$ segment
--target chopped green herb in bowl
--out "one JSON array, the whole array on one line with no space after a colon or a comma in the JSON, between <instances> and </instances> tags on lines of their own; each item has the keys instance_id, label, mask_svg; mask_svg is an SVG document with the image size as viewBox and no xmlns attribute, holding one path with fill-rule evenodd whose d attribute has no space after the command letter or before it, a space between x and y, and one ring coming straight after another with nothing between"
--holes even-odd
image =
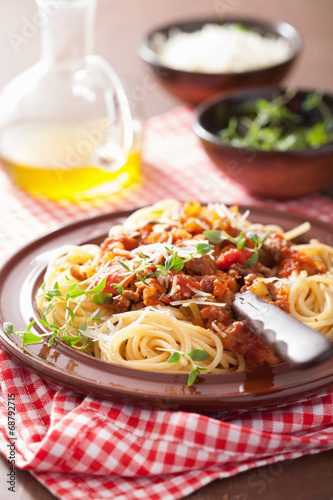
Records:
<instances>
[{"instance_id":1,"label":"chopped green herb in bowl","mask_svg":"<svg viewBox=\"0 0 333 500\"><path fill-rule=\"evenodd\" d=\"M286 199L301 197L323 189L333 183L333 95L314 90L305 91L292 89L285 90L274 87L249 90L226 95L222 94L200 105L196 111L194 129L209 157L223 173L234 182L238 183L255 195L267 198Z\"/></svg>"},{"instance_id":2,"label":"chopped green herb in bowl","mask_svg":"<svg viewBox=\"0 0 333 500\"><path fill-rule=\"evenodd\" d=\"M243 114L239 116L231 116L227 127L218 132L222 140L236 147L243 147L256 149L269 150L273 149L281 151L309 148L317 148L326 144L333 142L333 116L329 107L323 100L323 94L319 92L308 93L302 105L303 112L317 111L322 119L314 124L308 124L305 115L288 107L296 93L296 89L289 89L272 100L259 98L245 105Z\"/></svg>"}]
</instances>

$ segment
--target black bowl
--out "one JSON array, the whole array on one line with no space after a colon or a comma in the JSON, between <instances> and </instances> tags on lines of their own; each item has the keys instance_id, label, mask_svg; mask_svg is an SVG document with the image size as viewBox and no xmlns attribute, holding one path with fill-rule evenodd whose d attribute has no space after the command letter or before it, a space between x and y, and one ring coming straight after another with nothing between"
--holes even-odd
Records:
<instances>
[{"instance_id":1,"label":"black bowl","mask_svg":"<svg viewBox=\"0 0 333 500\"><path fill-rule=\"evenodd\" d=\"M138 48L139 55L150 67L158 80L166 89L180 99L190 103L196 104L220 92L254 87L275 85L281 82L293 65L301 49L301 37L294 27L284 22L266 22L257 20L232 18L221 20L217 18L215 19L195 20L170 24L153 30L143 39ZM167 37L175 30L179 30L188 33L200 30L204 25L209 24L226 25L224 24L237 23L241 24L247 29L252 29L262 35L281 37L289 41L293 51L290 58L281 63L261 69L238 73L205 73L185 71L171 68L160 63L155 40L156 35Z\"/></svg>"},{"instance_id":2,"label":"black bowl","mask_svg":"<svg viewBox=\"0 0 333 500\"><path fill-rule=\"evenodd\" d=\"M229 177L243 186L252 193L259 196L283 199L297 198L317 191L329 185L333 180L333 142L317 148L308 148L297 150L280 151L276 150L264 150L235 147L225 142L219 137L218 132L227 127L231 116L238 116L242 114L245 105L259 98L271 100L286 90L278 88L268 88L243 92L233 93L226 97L221 95L200 105L197 109L194 125L194 130L200 139L206 152L214 163ZM303 115L306 125L311 126L322 120L318 110L304 111L302 105L308 93L314 91L298 91L288 105L293 111ZM333 95L325 94L323 99L333 115Z\"/></svg>"}]
</instances>

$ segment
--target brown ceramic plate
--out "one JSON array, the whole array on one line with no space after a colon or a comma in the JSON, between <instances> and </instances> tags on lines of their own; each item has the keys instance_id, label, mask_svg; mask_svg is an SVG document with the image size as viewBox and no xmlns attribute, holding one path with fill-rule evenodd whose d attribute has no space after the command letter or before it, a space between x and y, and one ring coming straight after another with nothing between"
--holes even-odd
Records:
<instances>
[{"instance_id":1,"label":"brown ceramic plate","mask_svg":"<svg viewBox=\"0 0 333 500\"><path fill-rule=\"evenodd\" d=\"M145 372L110 364L77 351L57 341L49 348L46 343L26 346L26 350L22 351L20 339L14 335L7 336L0 328L0 340L2 345L17 361L45 378L75 391L119 402L162 409L207 412L271 405L295 399L316 392L333 385L333 368L331 359L306 371L292 369L284 363L274 367L260 368L247 372L222 375L199 375L194 386L187 387L187 375L179 375ZM100 243L107 234L110 226L123 220L130 212L118 212L72 223L40 238L32 242L20 250L5 263L0 272L0 327L5 321L13 322L16 330L24 330L36 313L34 302L35 292L41 281L49 258L49 252L62 245L92 242ZM288 230L303 222L303 218L292 214L260 208L251 208L251 220L265 224L272 223L278 224ZM319 221L312 221L312 228L308 236L318 238L325 243L332 244L333 226Z\"/></svg>"}]
</instances>

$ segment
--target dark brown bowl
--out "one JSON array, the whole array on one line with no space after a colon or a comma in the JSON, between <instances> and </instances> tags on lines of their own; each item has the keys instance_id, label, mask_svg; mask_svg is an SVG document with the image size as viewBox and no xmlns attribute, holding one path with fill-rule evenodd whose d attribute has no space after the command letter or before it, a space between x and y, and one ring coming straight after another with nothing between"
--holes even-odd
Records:
<instances>
[{"instance_id":1,"label":"dark brown bowl","mask_svg":"<svg viewBox=\"0 0 333 500\"><path fill-rule=\"evenodd\" d=\"M197 107L194 128L210 158L226 175L246 188L253 194L264 197L271 197L279 199L287 199L301 197L319 190L329 185L333 180L333 142L315 149L311 148L286 151L271 150L267 151L248 148L237 148L225 142L217 135L220 130L227 127L230 117L241 114L244 105L258 98L264 98L270 100L285 91L278 88L270 88L234 93L226 97L222 95ZM307 94L312 91L298 91L288 106L294 111L303 115L307 124L311 126L320 121L320 114L315 110L304 112L301 107ZM325 94L323 99L333 114L333 95Z\"/></svg>"},{"instance_id":2,"label":"dark brown bowl","mask_svg":"<svg viewBox=\"0 0 333 500\"><path fill-rule=\"evenodd\" d=\"M293 65L301 49L301 37L294 27L284 22L269 22L247 19L231 18L221 20L217 18L215 19L195 20L171 24L153 30L143 39L138 48L139 55L150 67L158 80L166 89L180 99L193 104L197 104L223 91L228 91L254 87L275 85L281 82ZM157 33L168 37L173 30L177 29L184 32L189 33L199 30L206 24L214 24L223 25L231 23L241 23L245 28L253 30L263 35L270 35L287 39L291 45L293 51L291 57L280 64L257 70L239 73L204 73L184 71L167 67L160 63L154 39Z\"/></svg>"}]
</instances>

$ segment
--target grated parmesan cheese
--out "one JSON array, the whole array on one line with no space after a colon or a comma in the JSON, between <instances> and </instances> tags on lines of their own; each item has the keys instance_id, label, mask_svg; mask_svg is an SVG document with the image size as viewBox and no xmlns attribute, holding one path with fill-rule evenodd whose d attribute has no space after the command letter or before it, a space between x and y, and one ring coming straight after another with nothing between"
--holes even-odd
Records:
<instances>
[{"instance_id":1,"label":"grated parmesan cheese","mask_svg":"<svg viewBox=\"0 0 333 500\"><path fill-rule=\"evenodd\" d=\"M225 205L221 203L215 203L213 206L218 216L222 219L226 219L230 222L232 226L238 229L243 229L244 223L247 219L250 214L250 210L246 210L238 219L238 213L233 212Z\"/></svg>"},{"instance_id":2,"label":"grated parmesan cheese","mask_svg":"<svg viewBox=\"0 0 333 500\"><path fill-rule=\"evenodd\" d=\"M131 256L131 252L127 250L119 248L113 248L112 251L112 253L116 255L127 256Z\"/></svg>"},{"instance_id":3,"label":"grated parmesan cheese","mask_svg":"<svg viewBox=\"0 0 333 500\"><path fill-rule=\"evenodd\" d=\"M175 294L180 290L180 286L177 283L177 277L176 275L172 282L172 286L170 291L167 295L166 293L166 298L168 298Z\"/></svg>"},{"instance_id":4,"label":"grated parmesan cheese","mask_svg":"<svg viewBox=\"0 0 333 500\"><path fill-rule=\"evenodd\" d=\"M154 244L142 245L132 250L132 256L135 256L140 255L141 251L142 252L153 260L157 260L158 258L162 256L166 259L169 255L165 247L165 244L159 243L152 243Z\"/></svg>"},{"instance_id":5,"label":"grated parmesan cheese","mask_svg":"<svg viewBox=\"0 0 333 500\"><path fill-rule=\"evenodd\" d=\"M213 323L212 321L212 326L216 332L217 332L224 338L226 337L226 333L221 330L218 326L215 320Z\"/></svg>"},{"instance_id":6,"label":"grated parmesan cheese","mask_svg":"<svg viewBox=\"0 0 333 500\"><path fill-rule=\"evenodd\" d=\"M187 285L187 289L188 288L193 291L196 295L206 297L212 297L212 294L204 292L200 290L196 289L193 287L189 285Z\"/></svg>"},{"instance_id":7,"label":"grated parmesan cheese","mask_svg":"<svg viewBox=\"0 0 333 500\"><path fill-rule=\"evenodd\" d=\"M209 73L237 73L260 69L278 64L290 58L292 54L292 47L288 40L282 37L268 36L263 36L252 30L242 29L234 23L222 26L212 24L206 24L200 30L190 33L186 33L179 30L170 31L168 38L158 32L152 41L161 63L171 68L194 72Z\"/></svg>"},{"instance_id":8,"label":"grated parmesan cheese","mask_svg":"<svg viewBox=\"0 0 333 500\"><path fill-rule=\"evenodd\" d=\"M219 303L207 301L202 297L200 298L194 298L170 302L171 307L172 306L181 305L186 307L190 305L191 303L195 303L201 305L211 305L219 307L225 306L227 304L223 303Z\"/></svg>"}]
</instances>

